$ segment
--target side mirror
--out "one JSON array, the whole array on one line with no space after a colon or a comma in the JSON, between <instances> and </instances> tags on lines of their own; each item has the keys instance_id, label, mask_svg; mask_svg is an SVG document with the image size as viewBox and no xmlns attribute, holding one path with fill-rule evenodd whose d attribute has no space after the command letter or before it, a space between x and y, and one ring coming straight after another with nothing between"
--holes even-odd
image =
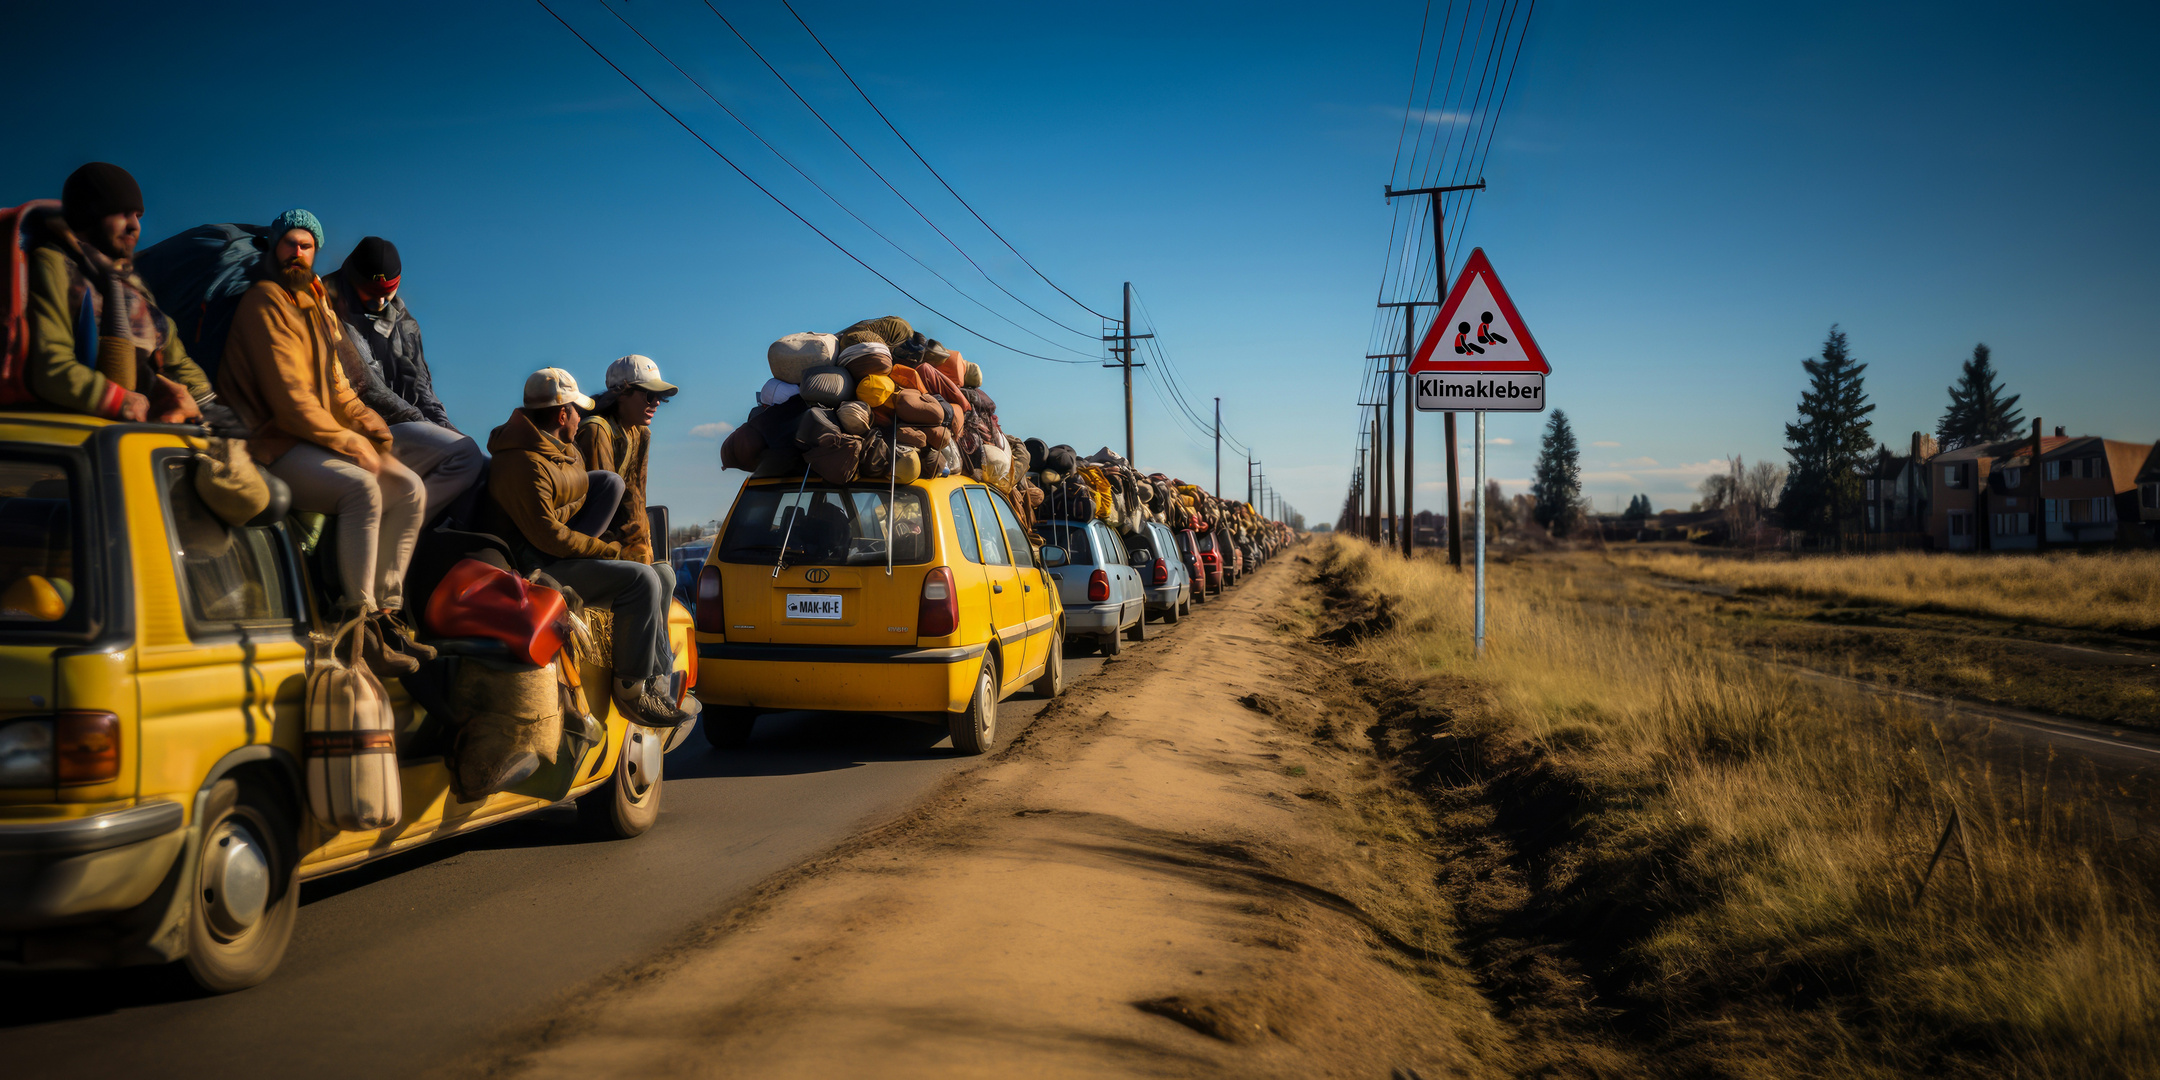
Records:
<instances>
[{"instance_id":1,"label":"side mirror","mask_svg":"<svg viewBox=\"0 0 2160 1080\"><path fill-rule=\"evenodd\" d=\"M1040 564L1045 568L1053 568L1068 565L1068 553L1063 547L1052 545L1044 545L1039 552Z\"/></svg>"}]
</instances>

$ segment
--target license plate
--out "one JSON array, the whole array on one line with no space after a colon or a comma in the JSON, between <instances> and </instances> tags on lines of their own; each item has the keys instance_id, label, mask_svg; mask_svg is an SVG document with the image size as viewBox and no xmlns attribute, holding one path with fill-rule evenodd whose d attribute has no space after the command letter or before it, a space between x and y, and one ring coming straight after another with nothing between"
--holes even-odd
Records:
<instances>
[{"instance_id":1,"label":"license plate","mask_svg":"<svg viewBox=\"0 0 2160 1080\"><path fill-rule=\"evenodd\" d=\"M842 616L842 596L826 594L788 594L786 600L786 617L793 618L840 620Z\"/></svg>"}]
</instances>

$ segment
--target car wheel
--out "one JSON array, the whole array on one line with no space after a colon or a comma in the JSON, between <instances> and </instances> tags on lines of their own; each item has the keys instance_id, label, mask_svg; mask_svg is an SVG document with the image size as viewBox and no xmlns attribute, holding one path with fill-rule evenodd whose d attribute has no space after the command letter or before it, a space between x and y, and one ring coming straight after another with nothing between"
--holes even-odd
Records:
<instances>
[{"instance_id":1,"label":"car wheel","mask_svg":"<svg viewBox=\"0 0 2160 1080\"><path fill-rule=\"evenodd\" d=\"M223 779L212 788L204 812L187 921L186 971L201 987L217 994L235 991L262 983L276 969L289 945L298 913L297 836L291 812L269 791L234 779Z\"/></svg>"},{"instance_id":2,"label":"car wheel","mask_svg":"<svg viewBox=\"0 0 2160 1080\"><path fill-rule=\"evenodd\" d=\"M615 768L606 783L576 800L581 822L595 834L614 839L628 839L642 834L656 823L660 802L666 733L630 724Z\"/></svg>"},{"instance_id":3,"label":"car wheel","mask_svg":"<svg viewBox=\"0 0 2160 1080\"><path fill-rule=\"evenodd\" d=\"M964 711L948 714L953 750L962 755L979 755L987 752L994 744L996 738L997 700L997 673L995 659L986 656L977 676L974 690Z\"/></svg>"},{"instance_id":4,"label":"car wheel","mask_svg":"<svg viewBox=\"0 0 2160 1080\"><path fill-rule=\"evenodd\" d=\"M1055 629L1042 672L1031 688L1036 695L1045 698L1056 698L1064 688L1063 655L1066 641L1062 625Z\"/></svg>"},{"instance_id":5,"label":"car wheel","mask_svg":"<svg viewBox=\"0 0 2160 1080\"><path fill-rule=\"evenodd\" d=\"M1126 630L1126 635L1129 640L1137 642L1145 641L1147 637L1147 627L1144 608L1142 617Z\"/></svg>"},{"instance_id":6,"label":"car wheel","mask_svg":"<svg viewBox=\"0 0 2160 1080\"><path fill-rule=\"evenodd\" d=\"M716 749L739 749L747 744L760 713L754 708L735 706L706 706L699 718L699 723L710 746Z\"/></svg>"},{"instance_id":7,"label":"car wheel","mask_svg":"<svg viewBox=\"0 0 2160 1080\"><path fill-rule=\"evenodd\" d=\"M1098 638L1098 646L1102 655L1106 657L1116 657L1122 652L1122 635L1114 631L1108 634Z\"/></svg>"},{"instance_id":8,"label":"car wheel","mask_svg":"<svg viewBox=\"0 0 2160 1080\"><path fill-rule=\"evenodd\" d=\"M1164 610L1163 621L1166 625L1177 623L1181 616L1182 601L1175 601Z\"/></svg>"}]
</instances>

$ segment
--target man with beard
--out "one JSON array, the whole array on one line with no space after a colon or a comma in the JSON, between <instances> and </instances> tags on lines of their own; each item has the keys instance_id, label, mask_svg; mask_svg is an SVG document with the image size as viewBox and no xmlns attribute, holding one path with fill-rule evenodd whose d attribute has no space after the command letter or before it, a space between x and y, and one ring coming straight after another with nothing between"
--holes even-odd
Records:
<instances>
[{"instance_id":1,"label":"man with beard","mask_svg":"<svg viewBox=\"0 0 2160 1080\"><path fill-rule=\"evenodd\" d=\"M198 419L216 396L207 377L187 355L171 324L132 267L145 202L134 178L118 165L94 161L77 169L63 185L61 215L38 222L27 268L27 323L31 347L25 373L29 391L52 406L111 419L180 422Z\"/></svg>"},{"instance_id":2,"label":"man with beard","mask_svg":"<svg viewBox=\"0 0 2160 1080\"><path fill-rule=\"evenodd\" d=\"M351 348L312 265L324 237L321 223L308 211L295 209L280 215L270 227L277 278L256 282L243 297L234 318L219 374L222 393L249 429L248 446L255 460L291 487L293 509L336 515L337 562L346 618L365 618L364 655L379 676L412 674L435 651L417 643L401 620L403 580L425 512L426 492L421 480L391 452L392 434L382 417L360 400L340 353Z\"/></svg>"},{"instance_id":3,"label":"man with beard","mask_svg":"<svg viewBox=\"0 0 2160 1080\"><path fill-rule=\"evenodd\" d=\"M656 363L648 357L634 354L614 361L605 372L605 391L595 399L596 407L577 430L576 441L588 469L617 473L622 479L625 491L611 522L598 538L620 543L622 559L656 564L673 590L673 568L664 562L655 563L653 542L646 511L646 475L652 421L659 406L675 396L677 387L662 380Z\"/></svg>"},{"instance_id":4,"label":"man with beard","mask_svg":"<svg viewBox=\"0 0 2160 1080\"><path fill-rule=\"evenodd\" d=\"M364 368L352 374L362 400L388 423L395 456L424 480L430 517L453 512L453 521L462 521L469 515L452 510L476 483L488 459L475 441L455 428L432 388L431 374L423 354L420 330L399 294L403 270L396 246L384 238L364 237L337 270L321 280Z\"/></svg>"}]
</instances>

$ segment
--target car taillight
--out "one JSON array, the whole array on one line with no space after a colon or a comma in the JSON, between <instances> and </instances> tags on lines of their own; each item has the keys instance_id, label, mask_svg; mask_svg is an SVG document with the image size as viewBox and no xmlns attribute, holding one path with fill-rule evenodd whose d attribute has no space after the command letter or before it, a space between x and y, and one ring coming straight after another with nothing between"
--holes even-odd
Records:
<instances>
[{"instance_id":1,"label":"car taillight","mask_svg":"<svg viewBox=\"0 0 2160 1080\"><path fill-rule=\"evenodd\" d=\"M55 756L57 780L60 785L90 784L111 781L119 775L120 740L119 721L115 714L104 712L69 711L58 714L55 725Z\"/></svg>"},{"instance_id":2,"label":"car taillight","mask_svg":"<svg viewBox=\"0 0 2160 1080\"><path fill-rule=\"evenodd\" d=\"M1164 559L1157 559L1154 563L1153 580L1155 584L1166 584L1169 579L1167 563Z\"/></svg>"},{"instance_id":3,"label":"car taillight","mask_svg":"<svg viewBox=\"0 0 2160 1080\"><path fill-rule=\"evenodd\" d=\"M949 568L940 566L932 569L925 576L918 610L917 629L918 637L941 637L956 632L958 621L956 590L953 576Z\"/></svg>"},{"instance_id":4,"label":"car taillight","mask_svg":"<svg viewBox=\"0 0 2160 1080\"><path fill-rule=\"evenodd\" d=\"M696 630L705 633L723 634L726 628L720 571L717 565L707 564L700 570L697 580L693 617Z\"/></svg>"},{"instance_id":5,"label":"car taillight","mask_svg":"<svg viewBox=\"0 0 2160 1080\"><path fill-rule=\"evenodd\" d=\"M1090 602L1103 602L1109 600L1109 585L1107 573L1101 569L1097 569L1091 574L1088 585L1088 598Z\"/></svg>"}]
</instances>

